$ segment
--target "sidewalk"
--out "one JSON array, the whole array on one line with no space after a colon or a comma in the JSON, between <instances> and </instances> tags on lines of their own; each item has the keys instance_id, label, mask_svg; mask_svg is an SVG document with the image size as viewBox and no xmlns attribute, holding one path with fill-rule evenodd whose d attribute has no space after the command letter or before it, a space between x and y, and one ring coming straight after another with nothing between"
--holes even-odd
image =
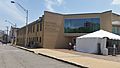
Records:
<instances>
[{"instance_id":1,"label":"sidewalk","mask_svg":"<svg viewBox=\"0 0 120 68\"><path fill-rule=\"evenodd\" d=\"M85 67L92 68L120 68L120 63L111 61L104 60L102 59L98 59L90 57L85 57L78 55L67 53L63 52L50 49L29 49L22 47L17 46L17 47L28 50L29 51L33 51L34 53L43 55L47 56L61 60L63 60L63 61L71 63Z\"/></svg>"}]
</instances>

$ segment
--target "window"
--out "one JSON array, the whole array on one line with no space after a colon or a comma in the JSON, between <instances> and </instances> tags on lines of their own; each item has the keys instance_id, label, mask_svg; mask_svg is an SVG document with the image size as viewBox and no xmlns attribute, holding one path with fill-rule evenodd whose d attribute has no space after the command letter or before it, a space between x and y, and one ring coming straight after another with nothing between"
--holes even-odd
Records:
<instances>
[{"instance_id":1,"label":"window","mask_svg":"<svg viewBox=\"0 0 120 68\"><path fill-rule=\"evenodd\" d=\"M67 33L88 33L96 31L100 29L100 18L84 18L80 19L64 19L64 32Z\"/></svg>"},{"instance_id":2,"label":"window","mask_svg":"<svg viewBox=\"0 0 120 68\"><path fill-rule=\"evenodd\" d=\"M36 41L38 42L38 37L36 37Z\"/></svg>"},{"instance_id":3,"label":"window","mask_svg":"<svg viewBox=\"0 0 120 68\"><path fill-rule=\"evenodd\" d=\"M39 41L41 44L41 38L40 36Z\"/></svg>"},{"instance_id":4,"label":"window","mask_svg":"<svg viewBox=\"0 0 120 68\"><path fill-rule=\"evenodd\" d=\"M39 24L37 24L37 33L39 30Z\"/></svg>"},{"instance_id":5,"label":"window","mask_svg":"<svg viewBox=\"0 0 120 68\"><path fill-rule=\"evenodd\" d=\"M112 32L116 34L120 35L120 27L118 26L112 26Z\"/></svg>"},{"instance_id":6,"label":"window","mask_svg":"<svg viewBox=\"0 0 120 68\"><path fill-rule=\"evenodd\" d=\"M35 29L34 25L33 24L33 33Z\"/></svg>"},{"instance_id":7,"label":"window","mask_svg":"<svg viewBox=\"0 0 120 68\"><path fill-rule=\"evenodd\" d=\"M40 31L42 31L42 23L40 23Z\"/></svg>"},{"instance_id":8,"label":"window","mask_svg":"<svg viewBox=\"0 0 120 68\"><path fill-rule=\"evenodd\" d=\"M27 44L29 42L29 38L27 38Z\"/></svg>"}]
</instances>

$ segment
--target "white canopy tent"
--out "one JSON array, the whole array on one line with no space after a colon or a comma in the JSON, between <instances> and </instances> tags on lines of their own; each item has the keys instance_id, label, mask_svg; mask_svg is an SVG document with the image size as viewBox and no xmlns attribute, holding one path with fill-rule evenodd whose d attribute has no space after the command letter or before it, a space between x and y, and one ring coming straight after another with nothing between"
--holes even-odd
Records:
<instances>
[{"instance_id":1,"label":"white canopy tent","mask_svg":"<svg viewBox=\"0 0 120 68\"><path fill-rule=\"evenodd\" d=\"M110 39L116 40L120 40L120 36L109 32L102 30L100 30L98 31L84 35L76 38L76 50L78 51L90 53L98 53L98 42L100 45L101 52L103 55L104 49L106 49L106 44L107 40L106 37Z\"/></svg>"},{"instance_id":2,"label":"white canopy tent","mask_svg":"<svg viewBox=\"0 0 120 68\"><path fill-rule=\"evenodd\" d=\"M114 21L113 20L112 25L120 25L120 21Z\"/></svg>"},{"instance_id":3,"label":"white canopy tent","mask_svg":"<svg viewBox=\"0 0 120 68\"><path fill-rule=\"evenodd\" d=\"M102 38L106 37L110 39L120 40L120 36L109 32L102 30L101 30L91 33L78 37L76 38Z\"/></svg>"}]
</instances>

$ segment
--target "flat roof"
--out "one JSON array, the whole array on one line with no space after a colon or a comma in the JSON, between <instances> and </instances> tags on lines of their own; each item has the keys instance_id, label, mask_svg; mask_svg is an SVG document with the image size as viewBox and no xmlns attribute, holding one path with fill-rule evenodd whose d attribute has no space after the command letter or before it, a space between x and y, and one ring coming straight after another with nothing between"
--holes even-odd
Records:
<instances>
[{"instance_id":1,"label":"flat roof","mask_svg":"<svg viewBox=\"0 0 120 68\"><path fill-rule=\"evenodd\" d=\"M118 16L120 16L120 15L116 13L111 13Z\"/></svg>"},{"instance_id":2,"label":"flat roof","mask_svg":"<svg viewBox=\"0 0 120 68\"><path fill-rule=\"evenodd\" d=\"M119 14L113 12L111 11L113 10L108 10L110 11L106 11L97 13L76 13L72 14L71 12L71 14L67 13L69 14L59 13L48 11L43 11L45 12L55 14L66 16L75 15L81 15L94 14L100 14L110 12L112 12L112 14L119 16L120 16Z\"/></svg>"},{"instance_id":3,"label":"flat roof","mask_svg":"<svg viewBox=\"0 0 120 68\"><path fill-rule=\"evenodd\" d=\"M106 11L97 13L77 13L71 14L73 13L69 14L59 13L48 11L43 11L45 12L55 14L66 16L73 15L81 15L94 14L100 14L110 12L112 12L112 10L108 10L110 11ZM114 14L118 15L119 14L113 13Z\"/></svg>"}]
</instances>

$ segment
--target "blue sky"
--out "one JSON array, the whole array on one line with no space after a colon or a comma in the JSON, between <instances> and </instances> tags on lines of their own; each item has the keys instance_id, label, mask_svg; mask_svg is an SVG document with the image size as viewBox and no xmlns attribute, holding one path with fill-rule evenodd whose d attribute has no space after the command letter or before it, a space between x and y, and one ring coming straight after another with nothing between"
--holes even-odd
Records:
<instances>
[{"instance_id":1,"label":"blue sky","mask_svg":"<svg viewBox=\"0 0 120 68\"><path fill-rule=\"evenodd\" d=\"M118 13L120 14L120 0L13 0L16 2L20 4L25 8L29 10L29 23L36 20L37 19L42 15L43 15L43 14L45 10L55 12L66 14L71 13L90 13L101 12L109 10L113 10L113 12ZM7 22L4 21L7 20L13 23L16 23L17 25L17 27L21 27L25 25L25 13L17 4L13 4L9 2L12 0L0 0L0 28L1 30L5 30L7 25L8 27L9 25L9 29L10 27L12 25Z\"/></svg>"}]
</instances>

